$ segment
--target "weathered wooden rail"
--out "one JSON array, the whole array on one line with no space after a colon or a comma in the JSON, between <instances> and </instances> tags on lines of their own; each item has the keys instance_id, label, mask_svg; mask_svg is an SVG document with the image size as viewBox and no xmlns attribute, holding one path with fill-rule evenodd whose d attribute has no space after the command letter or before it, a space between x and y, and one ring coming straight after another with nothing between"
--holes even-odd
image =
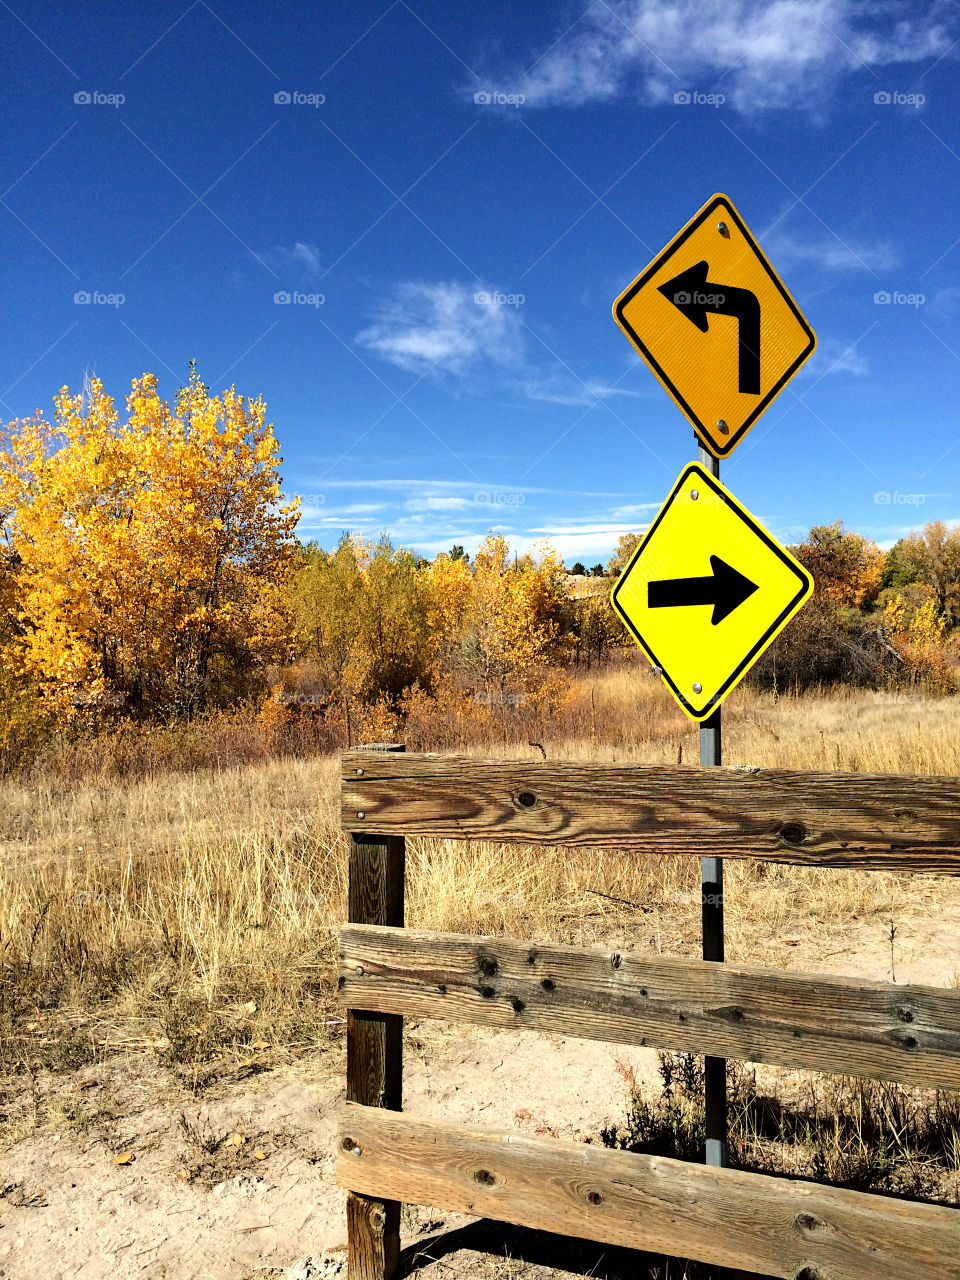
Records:
<instances>
[{"instance_id":1,"label":"weathered wooden rail","mask_svg":"<svg viewBox=\"0 0 960 1280\"><path fill-rule=\"evenodd\" d=\"M401 1115L401 1024L403 1015L542 1031L938 1087L960 1088L960 992L704 962L402 928L405 834L617 849L625 854L705 854L817 866L960 874L960 779L742 769L574 764L408 755L388 746L343 754L343 825L351 834L349 918L341 938L341 998L348 1012L348 1103L339 1126L338 1179L348 1190L349 1280L391 1280L398 1262L400 1200L796 1280L960 1280L960 1214L955 1210L737 1171L504 1133L479 1132Z\"/></svg>"}]
</instances>

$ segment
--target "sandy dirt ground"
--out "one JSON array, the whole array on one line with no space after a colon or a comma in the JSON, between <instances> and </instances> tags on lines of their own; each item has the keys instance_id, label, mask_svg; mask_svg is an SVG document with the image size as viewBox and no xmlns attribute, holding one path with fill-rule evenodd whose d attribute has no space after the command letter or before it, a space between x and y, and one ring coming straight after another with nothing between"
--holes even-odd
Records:
<instances>
[{"instance_id":1,"label":"sandy dirt ground","mask_svg":"<svg viewBox=\"0 0 960 1280\"><path fill-rule=\"evenodd\" d=\"M35 1081L38 1126L30 1131L31 1081L21 1076L0 1110L20 1108L25 1135L0 1149L0 1280L314 1280L345 1275L344 1195L333 1179L336 1114L345 1092L343 1039L299 1061L267 1060L258 1071L235 1071L196 1098L147 1050L115 1054L103 1063L60 1076L44 1072ZM625 1120L628 1099L627 1073L652 1085L657 1081L655 1052L532 1033L491 1032L421 1021L405 1027L404 1099L409 1112L490 1128L513 1128L566 1139L597 1138L602 1128ZM582 1275L618 1280L655 1274L639 1270L637 1255L414 1207L403 1208L403 1273L431 1280L533 1280ZM792 928L765 943L783 966L889 981L891 954L876 916L830 941ZM959 970L957 909L944 903L941 913L902 914L894 951L897 981L948 985ZM680 1278L682 1271L671 1266L658 1280Z\"/></svg>"},{"instance_id":2,"label":"sandy dirt ground","mask_svg":"<svg viewBox=\"0 0 960 1280\"><path fill-rule=\"evenodd\" d=\"M162 1280L254 1280L255 1276L302 1280L345 1275L344 1193L334 1184L336 1110L343 1098L343 1045L317 1058L264 1073L246 1085L218 1086L217 1095L194 1101L145 1055L123 1057L48 1084L65 1110L82 1099L85 1121L27 1137L0 1154L0 1275L5 1280ZM462 1035L421 1023L406 1032L405 1104L412 1112L495 1128L518 1128L570 1138L596 1136L604 1124L623 1118L628 1093L620 1067L631 1066L639 1076L652 1076L655 1062L652 1052L555 1037L471 1031ZM584 1244L572 1272L553 1264L575 1262L570 1243L417 1208L404 1208L403 1230L406 1268L424 1276L520 1276L606 1274L613 1252ZM201 1139L226 1134L244 1138L207 1155ZM527 1255L520 1262L505 1261L505 1250ZM129 1164L115 1161L132 1152Z\"/></svg>"}]
</instances>

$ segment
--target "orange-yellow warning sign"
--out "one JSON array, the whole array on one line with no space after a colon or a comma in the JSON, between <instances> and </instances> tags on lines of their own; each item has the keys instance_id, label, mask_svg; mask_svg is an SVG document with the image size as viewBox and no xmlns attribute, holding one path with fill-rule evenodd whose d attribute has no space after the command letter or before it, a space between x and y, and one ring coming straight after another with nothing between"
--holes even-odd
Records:
<instances>
[{"instance_id":1,"label":"orange-yellow warning sign","mask_svg":"<svg viewBox=\"0 0 960 1280\"><path fill-rule=\"evenodd\" d=\"M726 195L715 195L614 303L614 317L715 457L728 456L815 348L814 333Z\"/></svg>"}]
</instances>

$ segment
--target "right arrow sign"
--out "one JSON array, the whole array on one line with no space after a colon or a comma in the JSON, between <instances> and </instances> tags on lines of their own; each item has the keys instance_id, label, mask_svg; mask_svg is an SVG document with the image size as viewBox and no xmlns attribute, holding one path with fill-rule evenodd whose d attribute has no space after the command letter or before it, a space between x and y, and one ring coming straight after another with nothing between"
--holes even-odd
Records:
<instances>
[{"instance_id":1,"label":"right arrow sign","mask_svg":"<svg viewBox=\"0 0 960 1280\"><path fill-rule=\"evenodd\" d=\"M649 581L648 586L648 608L672 608L708 605L712 607L711 625L715 626L730 614L757 589L757 585L729 565L718 556L710 555L712 573L707 576Z\"/></svg>"},{"instance_id":2,"label":"right arrow sign","mask_svg":"<svg viewBox=\"0 0 960 1280\"><path fill-rule=\"evenodd\" d=\"M716 194L614 303L614 317L710 450L716 457L727 457L813 351L816 341L812 330L728 198Z\"/></svg>"},{"instance_id":3,"label":"right arrow sign","mask_svg":"<svg viewBox=\"0 0 960 1280\"><path fill-rule=\"evenodd\" d=\"M710 473L694 462L686 467L613 590L611 603L687 714L696 720L707 719L809 597L814 585L810 575Z\"/></svg>"}]
</instances>

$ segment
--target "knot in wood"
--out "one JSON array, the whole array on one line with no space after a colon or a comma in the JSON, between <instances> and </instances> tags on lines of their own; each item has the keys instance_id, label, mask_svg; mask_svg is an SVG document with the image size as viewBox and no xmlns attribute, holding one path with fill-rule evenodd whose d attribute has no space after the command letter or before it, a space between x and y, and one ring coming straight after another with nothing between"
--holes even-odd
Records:
<instances>
[{"instance_id":1,"label":"knot in wood","mask_svg":"<svg viewBox=\"0 0 960 1280\"><path fill-rule=\"evenodd\" d=\"M496 1181L495 1176L488 1170L481 1168L474 1173L474 1180L481 1185L494 1185Z\"/></svg>"},{"instance_id":2,"label":"knot in wood","mask_svg":"<svg viewBox=\"0 0 960 1280\"><path fill-rule=\"evenodd\" d=\"M914 1020L914 1016L911 1010L905 1007L900 1007L897 1011L898 1017L902 1022L909 1023Z\"/></svg>"},{"instance_id":3,"label":"knot in wood","mask_svg":"<svg viewBox=\"0 0 960 1280\"><path fill-rule=\"evenodd\" d=\"M796 1216L795 1221L796 1226L804 1231L812 1231L824 1229L826 1225L824 1221L815 1215L810 1213L801 1213Z\"/></svg>"},{"instance_id":4,"label":"knot in wood","mask_svg":"<svg viewBox=\"0 0 960 1280\"><path fill-rule=\"evenodd\" d=\"M536 797L532 792L524 790L517 795L517 801L519 805L526 808L533 807L536 802Z\"/></svg>"},{"instance_id":5,"label":"knot in wood","mask_svg":"<svg viewBox=\"0 0 960 1280\"><path fill-rule=\"evenodd\" d=\"M540 984L544 991L551 992L555 989L555 984L553 980L549 978L543 978Z\"/></svg>"},{"instance_id":6,"label":"knot in wood","mask_svg":"<svg viewBox=\"0 0 960 1280\"><path fill-rule=\"evenodd\" d=\"M587 1193L586 1199L591 1205L598 1206L603 1203L604 1197L602 1193L596 1190L592 1190Z\"/></svg>"},{"instance_id":7,"label":"knot in wood","mask_svg":"<svg viewBox=\"0 0 960 1280\"><path fill-rule=\"evenodd\" d=\"M787 822L781 828L780 833L783 839L789 843L794 844L802 843L807 833L805 826L801 823L797 822Z\"/></svg>"},{"instance_id":8,"label":"knot in wood","mask_svg":"<svg viewBox=\"0 0 960 1280\"><path fill-rule=\"evenodd\" d=\"M499 968L498 962L494 956L484 953L479 953L477 957L477 966L480 973L489 977L495 976L498 972Z\"/></svg>"}]
</instances>

